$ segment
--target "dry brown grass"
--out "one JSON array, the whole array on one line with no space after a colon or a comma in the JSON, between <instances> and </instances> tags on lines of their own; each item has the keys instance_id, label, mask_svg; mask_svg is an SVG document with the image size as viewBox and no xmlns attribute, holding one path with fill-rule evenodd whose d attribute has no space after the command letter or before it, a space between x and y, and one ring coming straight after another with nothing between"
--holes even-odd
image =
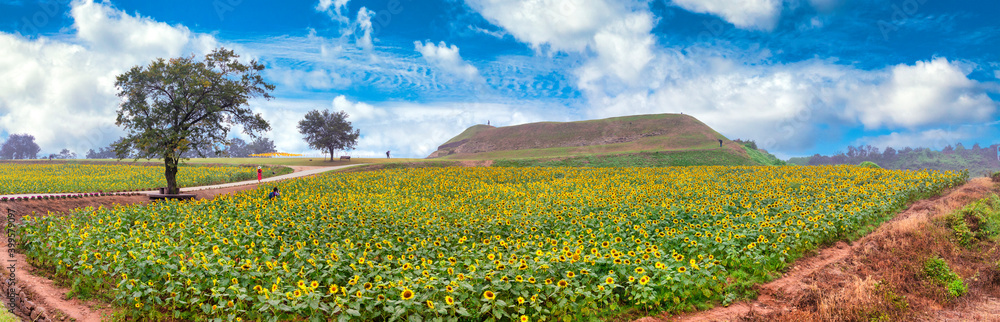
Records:
<instances>
[{"instance_id":1,"label":"dry brown grass","mask_svg":"<svg viewBox=\"0 0 1000 322\"><path fill-rule=\"evenodd\" d=\"M844 249L822 249L817 256L800 259L785 277L759 287L760 297L754 301L680 317L686 321L850 321L953 320L966 321L999 320L1000 305L1000 270L1000 245L995 241L984 241L972 248L961 247L954 240L954 234L943 218L969 203L1000 191L997 185L989 178L978 178L941 196L918 202L871 234L856 241ZM935 256L944 259L952 270L967 283L968 293L958 298L950 297L943 286L928 279L923 271L924 262ZM828 260L830 255L836 255L836 262Z\"/></svg>"},{"instance_id":2,"label":"dry brown grass","mask_svg":"<svg viewBox=\"0 0 1000 322\"><path fill-rule=\"evenodd\" d=\"M820 289L815 291L821 296L814 316L823 321L866 321L882 319L895 320L901 319L901 314L908 304L886 285L870 277L862 279L856 276L850 276L854 280L845 287L829 295L823 296Z\"/></svg>"},{"instance_id":3,"label":"dry brown grass","mask_svg":"<svg viewBox=\"0 0 1000 322\"><path fill-rule=\"evenodd\" d=\"M482 127L459 136L466 138L442 145L430 158L445 157L452 159L462 159L475 158L483 153L499 151L542 150L554 148L568 148L557 152L562 155L546 155L551 157L575 155L620 153L630 151L665 150L676 150L690 148L696 146L711 146L724 137L700 121L688 115L674 114L660 114L575 122L544 122L505 127ZM730 148L739 153L743 149L729 141Z\"/></svg>"}]
</instances>

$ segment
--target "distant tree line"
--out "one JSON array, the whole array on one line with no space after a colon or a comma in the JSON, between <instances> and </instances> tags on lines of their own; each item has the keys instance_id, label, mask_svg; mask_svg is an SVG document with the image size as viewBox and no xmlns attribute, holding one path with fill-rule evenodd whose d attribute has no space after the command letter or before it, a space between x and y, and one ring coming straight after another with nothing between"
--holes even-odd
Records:
<instances>
[{"instance_id":1,"label":"distant tree line","mask_svg":"<svg viewBox=\"0 0 1000 322\"><path fill-rule=\"evenodd\" d=\"M239 158L248 157L254 154L277 152L275 144L271 139L264 137L260 137L249 143L239 138L232 138L229 145L220 148L219 151L203 151L203 148L193 148L180 154L182 158L228 157ZM99 148L97 151L90 149L86 155L87 159L118 159L116 152L113 146ZM126 155L122 158L134 158L134 155Z\"/></svg>"},{"instance_id":2,"label":"distant tree line","mask_svg":"<svg viewBox=\"0 0 1000 322\"><path fill-rule=\"evenodd\" d=\"M995 144L984 148L978 143L967 149L963 144L959 143L953 146L949 145L938 151L927 148L916 148L906 147L899 150L888 146L884 151L870 145L848 146L846 152L840 151L833 155L827 156L816 154L810 157L800 158L793 158L788 162L801 165L824 165L857 164L867 161L874 162L887 169L930 169L943 171L968 169L973 176L1000 169L1000 160L998 160L997 149L999 145Z\"/></svg>"},{"instance_id":3,"label":"distant tree line","mask_svg":"<svg viewBox=\"0 0 1000 322\"><path fill-rule=\"evenodd\" d=\"M62 149L60 153L56 154L54 153L49 155L50 160L51 159L74 159L78 156L77 155L76 153L64 148L65 149Z\"/></svg>"},{"instance_id":4,"label":"distant tree line","mask_svg":"<svg viewBox=\"0 0 1000 322\"><path fill-rule=\"evenodd\" d=\"M212 157L223 157L242 158L249 157L254 154L270 153L277 152L275 144L271 139L264 137L259 137L249 143L239 138L234 138L230 140L230 144L222 149L218 153L211 151L201 151L196 148L181 154L182 158Z\"/></svg>"},{"instance_id":5,"label":"distant tree line","mask_svg":"<svg viewBox=\"0 0 1000 322\"><path fill-rule=\"evenodd\" d=\"M249 157L250 155L277 152L274 141L265 137L258 137L249 143L239 138L230 139L230 144L221 148L219 152L213 151L202 151L194 149L182 153L182 158L213 157L232 157L236 158ZM35 141L35 137L28 134L12 134L0 146L0 159L38 159L41 149ZM83 156L88 159L118 159L119 157L113 145L105 147L101 147L96 150L91 149ZM41 156L52 159L74 159L78 157L77 153L64 148L60 152ZM121 158L134 158L133 152Z\"/></svg>"}]
</instances>

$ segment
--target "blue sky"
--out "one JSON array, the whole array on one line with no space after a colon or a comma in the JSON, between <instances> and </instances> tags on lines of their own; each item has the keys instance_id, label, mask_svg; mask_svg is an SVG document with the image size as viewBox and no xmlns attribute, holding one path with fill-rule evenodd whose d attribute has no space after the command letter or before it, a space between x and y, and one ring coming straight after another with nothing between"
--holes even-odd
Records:
<instances>
[{"instance_id":1,"label":"blue sky","mask_svg":"<svg viewBox=\"0 0 1000 322\"><path fill-rule=\"evenodd\" d=\"M271 136L281 151L312 153L294 127L306 112L315 109L346 110L362 134L355 155L377 155L391 149L397 156L424 157L444 141L474 124L512 125L540 121L568 121L636 114L683 112L695 116L728 137L751 139L781 157L834 153L850 145L942 147L955 142L997 144L1000 94L1000 3L989 1L759 0L543 0L521 1L481 0L325 0L276 2L249 0L176 1L0 0L0 80L0 130L0 138L12 133L33 133L46 154L68 148L79 153L110 143L123 133L113 124L118 101L113 84L114 75L158 57L201 55L221 45L267 65L266 78L277 86L274 100L253 102L252 107L272 123Z\"/></svg>"}]
</instances>

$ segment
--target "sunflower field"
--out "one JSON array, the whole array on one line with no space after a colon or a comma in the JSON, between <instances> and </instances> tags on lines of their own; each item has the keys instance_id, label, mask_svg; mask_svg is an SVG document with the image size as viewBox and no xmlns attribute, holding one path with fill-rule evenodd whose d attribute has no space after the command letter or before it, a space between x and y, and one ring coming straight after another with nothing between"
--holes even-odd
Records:
<instances>
[{"instance_id":1,"label":"sunflower field","mask_svg":"<svg viewBox=\"0 0 1000 322\"><path fill-rule=\"evenodd\" d=\"M967 174L929 171L897 171L846 166L815 167L546 168L431 168L331 174L280 183L281 199L264 198L273 185L207 201L169 202L109 209L86 209L73 216L25 217L19 229L20 245L31 262L74 284L74 291L101 294L138 318L229 321L252 320L514 320L519 321L586 320L634 308L683 312L701 304L724 302L735 272L775 271L804 252L882 220L908 202L966 181Z\"/></svg>"},{"instance_id":2,"label":"sunflower field","mask_svg":"<svg viewBox=\"0 0 1000 322\"><path fill-rule=\"evenodd\" d=\"M62 163L56 164L0 163L0 195L7 194L86 192L132 191L142 189L152 189L166 186L163 165L154 166L119 164L80 164ZM195 166L181 165L178 171L177 182L180 187L207 185L256 179L256 167L246 166ZM290 173L291 169L284 167L264 168L265 175Z\"/></svg>"}]
</instances>

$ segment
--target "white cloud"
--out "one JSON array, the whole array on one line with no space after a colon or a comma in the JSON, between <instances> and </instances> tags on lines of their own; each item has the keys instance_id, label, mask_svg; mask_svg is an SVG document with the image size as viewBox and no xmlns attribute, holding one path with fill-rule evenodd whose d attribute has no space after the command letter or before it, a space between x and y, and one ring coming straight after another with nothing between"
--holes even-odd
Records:
<instances>
[{"instance_id":1,"label":"white cloud","mask_svg":"<svg viewBox=\"0 0 1000 322\"><path fill-rule=\"evenodd\" d=\"M490 0L466 0L469 5L492 23L505 29L517 39L539 50L545 44L558 51L583 51L594 42L593 36L602 28L617 21L629 13L623 2L599 0L592 1L572 0L547 0L525 1Z\"/></svg>"},{"instance_id":2,"label":"white cloud","mask_svg":"<svg viewBox=\"0 0 1000 322\"><path fill-rule=\"evenodd\" d=\"M935 150L939 150L949 145L954 145L957 143L976 137L976 134L968 129L951 130L941 129L933 129L929 130L914 132L896 132L886 135L862 138L855 141L856 145L867 144L884 150L887 146L898 150L907 147L915 148L920 147L930 148Z\"/></svg>"},{"instance_id":3,"label":"white cloud","mask_svg":"<svg viewBox=\"0 0 1000 322\"><path fill-rule=\"evenodd\" d=\"M652 15L644 14L626 16L620 20L603 28L594 35L594 43L592 48L598 55L590 60L582 67L576 71L578 78L578 87L586 89L592 87L594 82L600 81L610 75L612 81L620 80L630 84L638 82L643 71L654 56L652 48L654 41L650 32L653 26Z\"/></svg>"},{"instance_id":4,"label":"white cloud","mask_svg":"<svg viewBox=\"0 0 1000 322\"><path fill-rule=\"evenodd\" d=\"M360 29L360 34L356 39L356 44L362 48L370 51L373 47L372 31L373 29L371 20L375 15L376 13L362 6L358 13L357 20L357 28Z\"/></svg>"},{"instance_id":5,"label":"white cloud","mask_svg":"<svg viewBox=\"0 0 1000 322\"><path fill-rule=\"evenodd\" d=\"M652 59L652 46L656 43L650 33L654 25L654 19L648 8L648 3L630 0L624 1L600 0L587 1L577 0L546 0L524 1L489 0L466 0L467 4L492 23L503 28L518 40L541 52L547 50L572 53L593 54L594 58L577 71L581 88L591 86L591 83L604 81L637 84L639 71L643 70Z\"/></svg>"},{"instance_id":6,"label":"white cloud","mask_svg":"<svg viewBox=\"0 0 1000 322\"><path fill-rule=\"evenodd\" d=\"M75 32L65 39L56 40L44 37L32 40L6 33L0 33L0 46L4 52L0 59L0 107L0 126L6 133L29 133L35 136L44 153L53 153L65 148L84 155L88 149L106 146L123 133L114 123L119 101L114 83L116 76L137 65L145 65L155 58L195 54L202 55L216 46L217 42L212 36L194 33L182 26L172 26L142 17L128 15L106 4L99 4L88 1L74 1L70 12Z\"/></svg>"},{"instance_id":7,"label":"white cloud","mask_svg":"<svg viewBox=\"0 0 1000 322\"><path fill-rule=\"evenodd\" d=\"M343 23L349 23L349 18L347 18L344 11L342 10L347 9L347 5L350 0L320 0L315 8L316 11L321 12L325 12L329 14L332 19L338 22Z\"/></svg>"},{"instance_id":8,"label":"white cloud","mask_svg":"<svg viewBox=\"0 0 1000 322\"><path fill-rule=\"evenodd\" d=\"M76 31L76 39L86 44L89 50L98 52L124 55L133 60L159 55L173 57L191 53L184 51L192 49L199 53L206 53L217 47L217 41L210 35L192 33L188 28L181 25L173 26L147 18L129 15L106 4L100 4L88 1L73 1L70 13L74 21L73 27Z\"/></svg>"},{"instance_id":9,"label":"white cloud","mask_svg":"<svg viewBox=\"0 0 1000 322\"><path fill-rule=\"evenodd\" d=\"M996 70L995 72L994 70L994 74L995 78L1000 79L1000 70Z\"/></svg>"},{"instance_id":10,"label":"white cloud","mask_svg":"<svg viewBox=\"0 0 1000 322\"><path fill-rule=\"evenodd\" d=\"M347 5L350 0L320 0L315 9L318 11L326 11L332 8L336 13L340 14L341 12Z\"/></svg>"},{"instance_id":11,"label":"white cloud","mask_svg":"<svg viewBox=\"0 0 1000 322\"><path fill-rule=\"evenodd\" d=\"M740 28L746 29L767 30L772 30L775 26L782 10L782 0L673 0L673 3L685 9L693 12L711 14L719 17L727 21ZM825 0L818 2L825 3L830 1Z\"/></svg>"},{"instance_id":12,"label":"white cloud","mask_svg":"<svg viewBox=\"0 0 1000 322\"><path fill-rule=\"evenodd\" d=\"M937 58L929 62L919 61L912 65L901 64L893 67L888 74L888 80L876 86L858 87L856 92L851 94L847 107L849 113L855 113L866 128L895 127L914 128L931 124L954 123L986 119L993 115L998 105L983 90L977 81L967 78L968 74L957 65L944 58Z\"/></svg>"},{"instance_id":13,"label":"white cloud","mask_svg":"<svg viewBox=\"0 0 1000 322\"><path fill-rule=\"evenodd\" d=\"M502 30L493 31L489 30L476 26L471 26L470 24L469 29L477 33L480 33L486 35L491 36L498 39L502 39L507 36L507 33Z\"/></svg>"},{"instance_id":14,"label":"white cloud","mask_svg":"<svg viewBox=\"0 0 1000 322\"><path fill-rule=\"evenodd\" d=\"M332 101L333 112L342 111L346 112L349 116L350 121L377 120L387 115L385 110L376 108L369 104L361 102L353 102L347 99L344 95L340 95Z\"/></svg>"},{"instance_id":15,"label":"white cloud","mask_svg":"<svg viewBox=\"0 0 1000 322\"><path fill-rule=\"evenodd\" d=\"M308 71L299 69L289 68L280 65L276 65L264 71L270 80L281 85L287 90L321 90L342 89L351 85L352 80L343 76L336 72L323 68L319 68Z\"/></svg>"},{"instance_id":16,"label":"white cloud","mask_svg":"<svg viewBox=\"0 0 1000 322\"><path fill-rule=\"evenodd\" d=\"M459 48L453 44L449 46L443 41L436 45L428 41L426 44L420 41L414 41L415 50L420 53L427 62L436 67L460 78L469 81L481 79L478 69L463 60L459 53Z\"/></svg>"},{"instance_id":17,"label":"white cloud","mask_svg":"<svg viewBox=\"0 0 1000 322\"><path fill-rule=\"evenodd\" d=\"M349 16L348 6L349 0L320 0L315 8L316 11L327 13L333 21L339 24L340 28L340 33L339 38L342 43L349 39L353 36L355 44L361 48L370 51L373 47L374 40L372 35L374 26L371 20L376 17L376 12L363 7L360 8L357 14L356 19L352 22ZM315 29L310 34L315 36Z\"/></svg>"}]
</instances>

